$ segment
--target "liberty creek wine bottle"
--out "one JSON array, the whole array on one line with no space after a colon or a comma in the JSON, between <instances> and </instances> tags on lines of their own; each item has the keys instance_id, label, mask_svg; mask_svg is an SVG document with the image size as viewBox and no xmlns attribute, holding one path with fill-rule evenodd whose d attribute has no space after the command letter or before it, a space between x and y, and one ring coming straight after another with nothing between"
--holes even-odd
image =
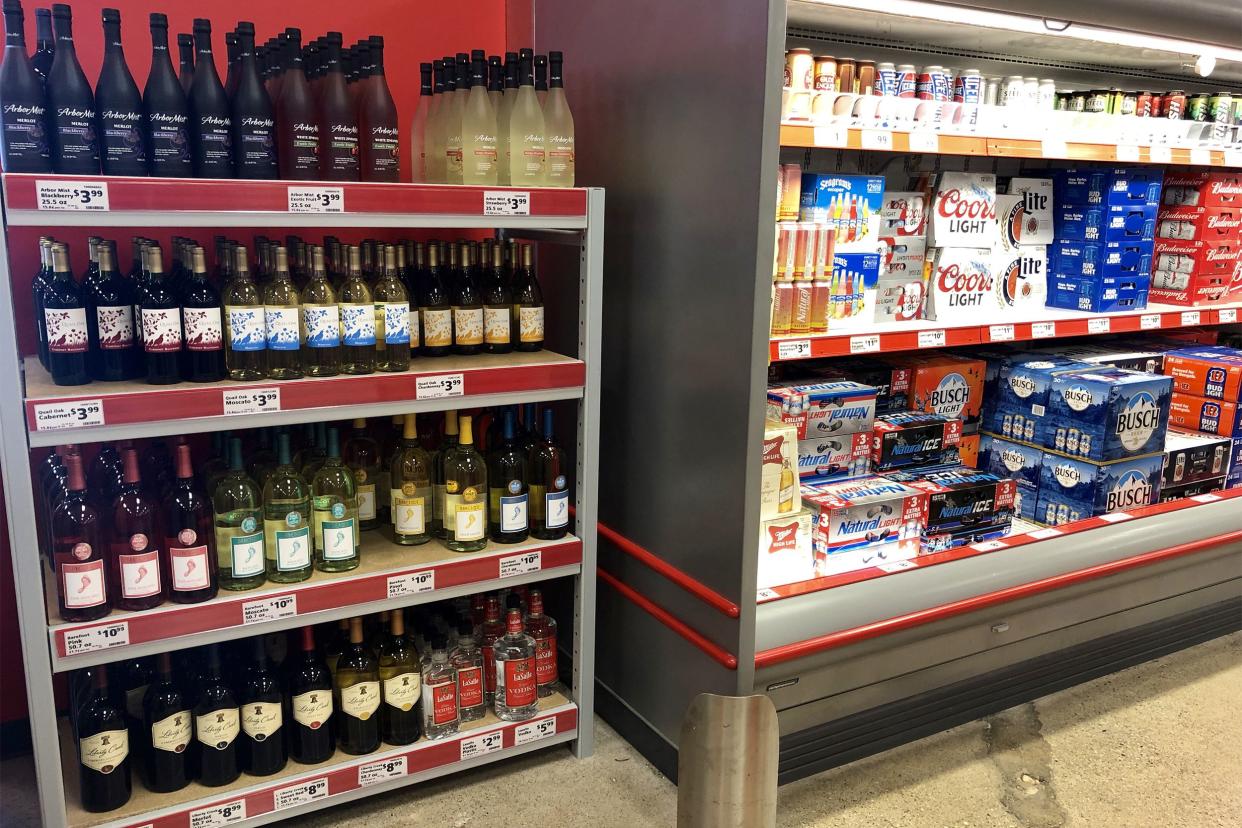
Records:
<instances>
[{"instance_id":1,"label":"liberty creek wine bottle","mask_svg":"<svg viewBox=\"0 0 1242 828\"><path fill-rule=\"evenodd\" d=\"M342 37L339 32L329 32L325 40L324 63L318 97L319 111L320 179L332 181L359 181L358 137L358 125L355 111L351 103L341 66L340 54Z\"/></svg>"},{"instance_id":2,"label":"liberty creek wine bottle","mask_svg":"<svg viewBox=\"0 0 1242 828\"><path fill-rule=\"evenodd\" d=\"M231 125L231 115L229 101L216 70L211 42L211 22L204 19L194 19L194 32L197 60L189 94L190 126L192 146L193 170L196 177L211 178L234 178Z\"/></svg>"},{"instance_id":3,"label":"liberty creek wine bottle","mask_svg":"<svg viewBox=\"0 0 1242 828\"><path fill-rule=\"evenodd\" d=\"M276 104L277 156L282 180L316 180L319 176L319 124L315 108L315 102L303 68L303 63L300 28L287 28L285 46L288 56L288 66L283 75Z\"/></svg>"},{"instance_id":4,"label":"liberty creek wine bottle","mask_svg":"<svg viewBox=\"0 0 1242 828\"><path fill-rule=\"evenodd\" d=\"M97 813L113 810L122 806L130 799L131 791L128 732L123 712L111 699L108 690L107 670L97 666L92 674L93 684L89 700L77 715L77 730L81 805L85 811Z\"/></svg>"},{"instance_id":5,"label":"liberty creek wine bottle","mask_svg":"<svg viewBox=\"0 0 1242 828\"><path fill-rule=\"evenodd\" d=\"M200 678L201 686L193 711L200 758L199 780L204 786L215 787L230 784L240 775L237 739L240 729L240 716L235 696L223 678L220 654L217 643L206 647L206 666Z\"/></svg>"},{"instance_id":6,"label":"liberty creek wine bottle","mask_svg":"<svg viewBox=\"0 0 1242 828\"><path fill-rule=\"evenodd\" d=\"M143 781L150 791L164 793L180 790L190 782L193 756L193 721L189 701L184 697L173 678L171 658L167 652L157 655L157 678L147 688L142 703L146 742L144 746Z\"/></svg>"},{"instance_id":7,"label":"liberty creek wine bottle","mask_svg":"<svg viewBox=\"0 0 1242 828\"><path fill-rule=\"evenodd\" d=\"M150 19L152 50L151 67L144 91L142 103L150 174L159 177L190 177L193 173L189 129L189 109L184 90L173 70L168 44L168 26L166 14L152 13Z\"/></svg>"},{"instance_id":8,"label":"liberty creek wine bottle","mask_svg":"<svg viewBox=\"0 0 1242 828\"><path fill-rule=\"evenodd\" d=\"M104 9L102 13L104 37L104 58L95 93L98 116L101 166L104 175L144 176L148 174L148 159L143 124L143 104L141 95L126 63L121 40L121 16L117 9Z\"/></svg>"},{"instance_id":9,"label":"liberty creek wine bottle","mask_svg":"<svg viewBox=\"0 0 1242 828\"><path fill-rule=\"evenodd\" d=\"M51 172L52 168L47 131L47 99L38 61L33 64L27 56L24 34L24 16L19 0L4 0L6 39L3 63L0 67L0 163L6 172L41 173ZM46 9L37 11L41 39L44 32ZM36 58L45 54L41 49Z\"/></svg>"},{"instance_id":10,"label":"liberty creek wine bottle","mask_svg":"<svg viewBox=\"0 0 1242 828\"><path fill-rule=\"evenodd\" d=\"M54 171L59 173L93 175L100 172L94 95L76 56L72 32L72 16L70 7L65 4L53 4L53 16L57 41L55 56L47 83L48 103L51 113L49 120L52 130L52 162Z\"/></svg>"},{"instance_id":11,"label":"liberty creek wine bottle","mask_svg":"<svg viewBox=\"0 0 1242 828\"><path fill-rule=\"evenodd\" d=\"M313 627L307 626L301 629L301 655L292 657L287 663L287 679L292 721L288 723L288 748L290 757L301 764L315 764L325 761L334 753L335 745L333 730L333 696L332 675L324 661L316 650Z\"/></svg>"},{"instance_id":12,"label":"liberty creek wine bottle","mask_svg":"<svg viewBox=\"0 0 1242 828\"><path fill-rule=\"evenodd\" d=\"M242 735L239 739L241 768L252 776L268 776L283 769L287 761L283 724L283 694L280 682L268 659L262 635L251 638L251 662L246 669L238 694Z\"/></svg>"},{"instance_id":13,"label":"liberty creek wine bottle","mask_svg":"<svg viewBox=\"0 0 1242 828\"><path fill-rule=\"evenodd\" d=\"M259 76L255 55L253 22L239 22L237 29L237 85L232 97L231 111L235 173L239 179L276 179L278 175L275 116L271 100Z\"/></svg>"}]
</instances>

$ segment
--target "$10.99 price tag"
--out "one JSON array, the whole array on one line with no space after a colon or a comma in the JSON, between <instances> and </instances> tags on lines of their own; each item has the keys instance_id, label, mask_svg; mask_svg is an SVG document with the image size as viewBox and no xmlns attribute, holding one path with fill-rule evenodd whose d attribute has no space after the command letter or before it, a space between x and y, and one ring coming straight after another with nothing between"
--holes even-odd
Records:
<instances>
[{"instance_id":1,"label":"$10.99 price tag","mask_svg":"<svg viewBox=\"0 0 1242 828\"><path fill-rule=\"evenodd\" d=\"M242 605L243 624L260 623L297 616L297 604L296 595L288 594L247 602Z\"/></svg>"},{"instance_id":2,"label":"$10.99 price tag","mask_svg":"<svg viewBox=\"0 0 1242 828\"><path fill-rule=\"evenodd\" d=\"M91 399L57 403L38 404L34 405L35 431L47 431L90 426L103 426L105 422L101 399Z\"/></svg>"},{"instance_id":3,"label":"$10.99 price tag","mask_svg":"<svg viewBox=\"0 0 1242 828\"><path fill-rule=\"evenodd\" d=\"M37 210L109 211L108 186L106 182L87 183L75 181L50 181L40 180L36 182Z\"/></svg>"},{"instance_id":4,"label":"$10.99 price tag","mask_svg":"<svg viewBox=\"0 0 1242 828\"><path fill-rule=\"evenodd\" d=\"M340 213L344 211L343 187L308 187L298 186L288 188L288 212L295 213Z\"/></svg>"},{"instance_id":5,"label":"$10.99 price tag","mask_svg":"<svg viewBox=\"0 0 1242 828\"><path fill-rule=\"evenodd\" d=\"M407 756L398 756L390 759L361 765L358 769L358 784L363 787L379 783L387 780L406 776L408 772Z\"/></svg>"},{"instance_id":6,"label":"$10.99 price tag","mask_svg":"<svg viewBox=\"0 0 1242 828\"><path fill-rule=\"evenodd\" d=\"M435 570L425 570L419 572L396 576L390 576L387 580L387 595L389 599L432 591L435 589Z\"/></svg>"},{"instance_id":7,"label":"$10.99 price tag","mask_svg":"<svg viewBox=\"0 0 1242 828\"><path fill-rule=\"evenodd\" d=\"M191 811L189 815L189 828L213 828L241 821L246 818L246 806L245 799L239 799L232 802Z\"/></svg>"},{"instance_id":8,"label":"$10.99 price tag","mask_svg":"<svg viewBox=\"0 0 1242 828\"><path fill-rule=\"evenodd\" d=\"M227 390L223 392L223 414L228 415L249 414L265 412L277 412L281 410L280 390L276 388L257 388L259 389Z\"/></svg>"},{"instance_id":9,"label":"$10.99 price tag","mask_svg":"<svg viewBox=\"0 0 1242 828\"><path fill-rule=\"evenodd\" d=\"M499 577L503 578L531 572L538 572L541 568L541 550L536 550L528 553L500 558L499 563Z\"/></svg>"},{"instance_id":10,"label":"$10.99 price tag","mask_svg":"<svg viewBox=\"0 0 1242 828\"><path fill-rule=\"evenodd\" d=\"M483 215L488 216L530 216L530 193L515 191L485 191L483 199Z\"/></svg>"},{"instance_id":11,"label":"$10.99 price tag","mask_svg":"<svg viewBox=\"0 0 1242 828\"><path fill-rule=\"evenodd\" d=\"M466 761L503 749L503 736L502 731L497 730L491 732L463 739L460 743L460 761Z\"/></svg>"},{"instance_id":12,"label":"$10.99 price tag","mask_svg":"<svg viewBox=\"0 0 1242 828\"><path fill-rule=\"evenodd\" d=\"M129 642L128 622L122 621L63 632L64 653L65 657L121 646L127 646Z\"/></svg>"},{"instance_id":13,"label":"$10.99 price tag","mask_svg":"<svg viewBox=\"0 0 1242 828\"><path fill-rule=\"evenodd\" d=\"M515 744L520 745L554 736L556 732L556 720L554 716L542 719L528 722L518 726L515 730Z\"/></svg>"},{"instance_id":14,"label":"$10.99 price tag","mask_svg":"<svg viewBox=\"0 0 1242 828\"><path fill-rule=\"evenodd\" d=\"M460 396L464 395L464 378L461 373L420 377L416 378L416 398L420 400L444 398Z\"/></svg>"}]
</instances>

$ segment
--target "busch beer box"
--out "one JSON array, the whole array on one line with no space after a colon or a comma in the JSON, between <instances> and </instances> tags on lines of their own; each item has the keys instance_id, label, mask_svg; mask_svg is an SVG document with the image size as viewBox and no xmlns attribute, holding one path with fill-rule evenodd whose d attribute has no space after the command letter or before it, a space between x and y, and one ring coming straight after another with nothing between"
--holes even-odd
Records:
<instances>
[{"instance_id":1,"label":"busch beer box","mask_svg":"<svg viewBox=\"0 0 1242 828\"><path fill-rule=\"evenodd\" d=\"M962 437L962 420L923 412L900 412L877 417L872 434L872 468L877 472L882 472L959 462L958 446Z\"/></svg>"},{"instance_id":2,"label":"busch beer box","mask_svg":"<svg viewBox=\"0 0 1242 828\"><path fill-rule=\"evenodd\" d=\"M1014 512L1025 519L1034 519L1044 451L1040 448L1010 441L984 432L981 437L979 468L996 476L1013 480L1016 487L1014 498Z\"/></svg>"},{"instance_id":3,"label":"busch beer box","mask_svg":"<svg viewBox=\"0 0 1242 828\"><path fill-rule=\"evenodd\" d=\"M883 206L884 177L878 176L803 173L801 187L801 220L827 225L834 234L835 253L875 253L880 247L881 210Z\"/></svg>"},{"instance_id":4,"label":"busch beer box","mask_svg":"<svg viewBox=\"0 0 1242 828\"><path fill-rule=\"evenodd\" d=\"M799 440L828 436L870 432L875 415L876 389L859 383L844 381L838 382L772 386L768 388L767 419L794 425Z\"/></svg>"},{"instance_id":5,"label":"busch beer box","mask_svg":"<svg viewBox=\"0 0 1242 828\"><path fill-rule=\"evenodd\" d=\"M1242 401L1242 351L1222 346L1203 346L1201 347L1180 349L1166 352L1164 362L1164 373L1172 378L1174 391L1205 398L1232 401Z\"/></svg>"},{"instance_id":6,"label":"busch beer box","mask_svg":"<svg viewBox=\"0 0 1242 828\"><path fill-rule=\"evenodd\" d=\"M848 482L802 486L803 504L813 515L813 530L818 570L823 571L848 571L836 565L823 566L819 558L831 559L835 556L862 551L874 554L889 546L904 550L910 558L918 553L927 512L928 493L882 477L871 476ZM847 568L860 568L868 564L855 558L856 564ZM887 560L900 559L888 555Z\"/></svg>"},{"instance_id":7,"label":"busch beer box","mask_svg":"<svg viewBox=\"0 0 1242 828\"><path fill-rule=\"evenodd\" d=\"M1059 372L1085 369L1093 367L1087 363L1053 354L1019 353L1002 362L997 378L992 403L986 407L983 429L1004 438L1036 444L1041 431L1039 423L1046 413L1053 377Z\"/></svg>"},{"instance_id":8,"label":"busch beer box","mask_svg":"<svg viewBox=\"0 0 1242 828\"><path fill-rule=\"evenodd\" d=\"M1149 505L1156 502L1160 491L1163 462L1163 453L1117 461L1103 464L1046 453L1043 459L1035 520L1050 525L1058 525L1095 515Z\"/></svg>"},{"instance_id":9,"label":"busch beer box","mask_svg":"<svg viewBox=\"0 0 1242 828\"><path fill-rule=\"evenodd\" d=\"M1242 403L1215 400L1174 392L1170 404L1169 425L1180 430L1197 431L1235 438L1242 437Z\"/></svg>"},{"instance_id":10,"label":"busch beer box","mask_svg":"<svg viewBox=\"0 0 1242 828\"><path fill-rule=\"evenodd\" d=\"M943 172L938 175L933 186L932 207L928 231L928 244L933 247L991 248L997 237L997 213L996 176L988 173Z\"/></svg>"},{"instance_id":11,"label":"busch beer box","mask_svg":"<svg viewBox=\"0 0 1242 828\"><path fill-rule=\"evenodd\" d=\"M992 248L941 247L932 251L927 260L928 292L925 313L927 319L950 324L967 324L976 323L995 307Z\"/></svg>"},{"instance_id":12,"label":"busch beer box","mask_svg":"<svg viewBox=\"0 0 1242 828\"><path fill-rule=\"evenodd\" d=\"M1007 194L997 196L996 208L1000 245L1008 249L1020 246L1045 245L1053 241L1053 184L1052 179L1014 178L1009 181Z\"/></svg>"},{"instance_id":13,"label":"busch beer box","mask_svg":"<svg viewBox=\"0 0 1242 828\"><path fill-rule=\"evenodd\" d=\"M1223 478L1228 472L1232 441L1226 437L1171 431L1166 436L1162 482L1164 487L1187 484L1211 478Z\"/></svg>"},{"instance_id":14,"label":"busch beer box","mask_svg":"<svg viewBox=\"0 0 1242 828\"><path fill-rule=\"evenodd\" d=\"M1058 373L1053 379L1048 398L1047 415L1040 420L1042 434L1037 435L1044 448L1098 462L1106 462L1163 451L1172 386L1168 377L1113 368L1096 368L1088 370Z\"/></svg>"},{"instance_id":15,"label":"busch beer box","mask_svg":"<svg viewBox=\"0 0 1242 828\"><path fill-rule=\"evenodd\" d=\"M761 521L761 527L757 571L757 588L761 589L809 580L815 577L810 513L803 508L794 513L781 515Z\"/></svg>"},{"instance_id":16,"label":"busch beer box","mask_svg":"<svg viewBox=\"0 0 1242 828\"><path fill-rule=\"evenodd\" d=\"M963 421L963 433L968 434L978 432L982 406L984 375L986 368L984 361L951 354L938 353L933 355L904 354L885 357L885 361L908 368L910 375L907 403L908 410L928 412Z\"/></svg>"},{"instance_id":17,"label":"busch beer box","mask_svg":"<svg viewBox=\"0 0 1242 828\"><path fill-rule=\"evenodd\" d=\"M1047 256L1045 247L1032 245L1013 246L997 245L993 250L993 279L995 299L994 307L999 307L1002 311L1042 309L1045 305L1047 294Z\"/></svg>"}]
</instances>

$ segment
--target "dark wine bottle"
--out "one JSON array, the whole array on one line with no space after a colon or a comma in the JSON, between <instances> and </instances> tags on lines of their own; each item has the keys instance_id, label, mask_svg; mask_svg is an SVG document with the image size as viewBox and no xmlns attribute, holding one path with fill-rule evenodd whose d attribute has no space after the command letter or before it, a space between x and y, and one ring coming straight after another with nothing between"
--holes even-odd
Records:
<instances>
[{"instance_id":1,"label":"dark wine bottle","mask_svg":"<svg viewBox=\"0 0 1242 828\"><path fill-rule=\"evenodd\" d=\"M362 181L397 182L399 171L399 133L396 107L384 75L383 54L384 42L381 36L371 36L369 40L369 73L360 100L361 163L360 172Z\"/></svg>"},{"instance_id":2,"label":"dark wine bottle","mask_svg":"<svg viewBox=\"0 0 1242 828\"><path fill-rule=\"evenodd\" d=\"M150 384L171 384L179 381L179 362L182 345L182 323L179 303L164 278L161 248L153 244L144 248L146 263L144 270L145 278L140 282L138 291L141 316L142 342L146 367L146 381Z\"/></svg>"},{"instance_id":3,"label":"dark wine bottle","mask_svg":"<svg viewBox=\"0 0 1242 828\"><path fill-rule=\"evenodd\" d=\"M338 32L329 32L325 40L323 75L318 96L320 151L320 179L332 181L359 181L358 145L359 139L357 118L346 87L340 57L342 35Z\"/></svg>"},{"instance_id":4,"label":"dark wine bottle","mask_svg":"<svg viewBox=\"0 0 1242 828\"><path fill-rule=\"evenodd\" d=\"M194 37L189 34L178 34L177 39L179 54L179 63L178 78L184 94L188 96L192 85L194 72Z\"/></svg>"},{"instance_id":5,"label":"dark wine bottle","mask_svg":"<svg viewBox=\"0 0 1242 828\"><path fill-rule=\"evenodd\" d=\"M95 101L98 114L101 165L104 175L143 176L148 175L146 140L143 122L143 101L125 60L121 39L121 13L115 9L104 9L102 14L104 37L104 59L95 92Z\"/></svg>"},{"instance_id":6,"label":"dark wine bottle","mask_svg":"<svg viewBox=\"0 0 1242 828\"><path fill-rule=\"evenodd\" d=\"M482 306L482 297L476 279L476 270L473 259L474 253L470 246L463 244L461 250L461 268L458 275L453 302L454 353L466 355L476 354L481 350L484 337L484 314Z\"/></svg>"},{"instance_id":7,"label":"dark wine bottle","mask_svg":"<svg viewBox=\"0 0 1242 828\"><path fill-rule=\"evenodd\" d=\"M107 591L101 525L98 513L88 500L80 455L70 454L63 459L67 469L67 494L54 509L51 519L51 547L55 567L60 618L73 622L94 620L107 615L110 610Z\"/></svg>"},{"instance_id":8,"label":"dark wine bottle","mask_svg":"<svg viewBox=\"0 0 1242 828\"><path fill-rule=\"evenodd\" d=\"M240 179L276 179L278 175L275 120L273 105L259 75L255 56L254 25L249 22L239 22L237 29L237 84L231 95L231 111L235 175Z\"/></svg>"},{"instance_id":9,"label":"dark wine bottle","mask_svg":"<svg viewBox=\"0 0 1242 828\"><path fill-rule=\"evenodd\" d=\"M65 4L53 4L53 15L57 44L54 58L47 83L47 96L50 113L52 164L54 172L68 174L98 174L100 170L94 95L76 56L72 32L71 8Z\"/></svg>"},{"instance_id":10,"label":"dark wine bottle","mask_svg":"<svg viewBox=\"0 0 1242 828\"><path fill-rule=\"evenodd\" d=\"M93 674L93 693L90 699L78 713L77 726L81 804L84 810L96 813L110 811L120 807L130 799L131 791L129 752L129 736L122 710L109 698L107 670L95 667Z\"/></svg>"},{"instance_id":11,"label":"dark wine bottle","mask_svg":"<svg viewBox=\"0 0 1242 828\"><path fill-rule=\"evenodd\" d=\"M301 43L301 30L289 27L285 32L285 49L288 53L288 67L284 73L277 103L277 154L282 180L316 180L319 176L319 124L311 89L304 73Z\"/></svg>"},{"instance_id":12,"label":"dark wine bottle","mask_svg":"<svg viewBox=\"0 0 1242 828\"><path fill-rule=\"evenodd\" d=\"M241 731L239 757L242 770L253 776L266 776L281 771L287 760L283 724L283 694L277 675L270 665L262 636L252 637L252 660L241 683L238 699L241 717Z\"/></svg>"},{"instance_id":13,"label":"dark wine bottle","mask_svg":"<svg viewBox=\"0 0 1242 828\"><path fill-rule=\"evenodd\" d=\"M343 752L354 755L366 754L375 751L380 745L380 718L377 714L382 698L377 661L364 642L362 618L350 618L350 642L337 661L334 681L336 706L340 712L337 721L338 744Z\"/></svg>"},{"instance_id":14,"label":"dark wine bottle","mask_svg":"<svg viewBox=\"0 0 1242 828\"><path fill-rule=\"evenodd\" d=\"M136 611L158 606L164 599L166 588L161 575L156 501L143 490L137 454L133 448L123 452L124 470L124 484L112 508L110 544L110 590L114 607Z\"/></svg>"},{"instance_id":15,"label":"dark wine bottle","mask_svg":"<svg viewBox=\"0 0 1242 828\"><path fill-rule=\"evenodd\" d=\"M237 70L238 38L236 30L225 34L226 54L226 75L224 83L225 92L231 99L236 89L238 78Z\"/></svg>"},{"instance_id":16,"label":"dark wine bottle","mask_svg":"<svg viewBox=\"0 0 1242 828\"><path fill-rule=\"evenodd\" d=\"M189 782L192 774L193 716L189 704L173 679L172 662L169 653L161 653L157 658L156 678L147 688L142 701L145 742L143 762L143 781L148 790L158 793L172 792L184 788Z\"/></svg>"},{"instance_id":17,"label":"dark wine bottle","mask_svg":"<svg viewBox=\"0 0 1242 828\"><path fill-rule=\"evenodd\" d=\"M3 63L0 69L0 162L6 172L42 173L52 170L47 128L47 99L43 81L44 75L38 71L42 64L46 73L52 53L37 52L34 64L27 56L24 32L24 14L19 0L5 0L4 7L6 41ZM50 37L50 20L45 9L37 10L41 44L45 26ZM48 60L39 61L41 55Z\"/></svg>"},{"instance_id":18,"label":"dark wine bottle","mask_svg":"<svg viewBox=\"0 0 1242 828\"><path fill-rule=\"evenodd\" d=\"M201 688L193 709L195 730L199 753L199 781L208 788L226 785L237 779L240 773L237 740L240 730L240 717L236 698L224 680L218 644L209 644L205 651L206 662L200 679Z\"/></svg>"},{"instance_id":19,"label":"dark wine bottle","mask_svg":"<svg viewBox=\"0 0 1242 828\"><path fill-rule=\"evenodd\" d=\"M36 21L36 51L31 57L31 64L41 80L46 80L50 72L51 65L54 59L55 45L52 27L51 10L38 7L35 11Z\"/></svg>"},{"instance_id":20,"label":"dark wine bottle","mask_svg":"<svg viewBox=\"0 0 1242 828\"><path fill-rule=\"evenodd\" d=\"M135 345L132 289L128 281L117 272L114 249L111 242L103 242L98 247L99 275L84 282L83 291L89 339L89 368L92 379L107 381L131 380L139 374L139 354Z\"/></svg>"},{"instance_id":21,"label":"dark wine bottle","mask_svg":"<svg viewBox=\"0 0 1242 828\"><path fill-rule=\"evenodd\" d=\"M122 700L129 737L131 764L135 767L141 767L146 757L146 743L143 708L143 700L146 692L153 679L153 666L149 658L136 658L109 665L110 677L113 687L119 686L120 692L117 698ZM121 677L117 680L118 669Z\"/></svg>"},{"instance_id":22,"label":"dark wine bottle","mask_svg":"<svg viewBox=\"0 0 1242 828\"><path fill-rule=\"evenodd\" d=\"M189 109L184 90L173 70L168 44L167 17L161 13L151 13L150 20L152 51L151 65L142 100L148 152L150 174L159 177L190 177L193 173L189 131Z\"/></svg>"},{"instance_id":23,"label":"dark wine bottle","mask_svg":"<svg viewBox=\"0 0 1242 828\"><path fill-rule=\"evenodd\" d=\"M511 336L512 294L509 287L503 263L503 246L498 244L491 247L491 261L483 264L491 266L485 269L483 275L482 299L484 306L484 351L490 353L507 353L512 350Z\"/></svg>"},{"instance_id":24,"label":"dark wine bottle","mask_svg":"<svg viewBox=\"0 0 1242 828\"><path fill-rule=\"evenodd\" d=\"M53 240L46 236L41 236L39 240L40 258L40 267L32 279L32 304L36 319L38 356L41 363L46 370L48 366L48 349L46 323L44 312L44 298L47 286L52 277L53 249Z\"/></svg>"},{"instance_id":25,"label":"dark wine bottle","mask_svg":"<svg viewBox=\"0 0 1242 828\"><path fill-rule=\"evenodd\" d=\"M53 275L43 291L44 321L48 344L48 369L56 385L82 385L90 382L87 364L89 341L86 310L79 286L70 269L67 246L56 242L53 246Z\"/></svg>"},{"instance_id":26,"label":"dark wine bottle","mask_svg":"<svg viewBox=\"0 0 1242 828\"><path fill-rule=\"evenodd\" d=\"M288 747L290 757L301 764L314 764L325 761L333 755L335 748L333 733L333 696L332 677L325 663L316 650L313 627L307 626L301 629L301 654L291 660L287 674L287 682L290 700L291 719L288 723Z\"/></svg>"},{"instance_id":27,"label":"dark wine bottle","mask_svg":"<svg viewBox=\"0 0 1242 828\"><path fill-rule=\"evenodd\" d=\"M196 603L212 599L217 593L217 558L211 501L194 478L189 445L183 443L176 446L176 478L162 505L163 525L167 555L165 562L165 574L171 600L176 603Z\"/></svg>"},{"instance_id":28,"label":"dark wine bottle","mask_svg":"<svg viewBox=\"0 0 1242 828\"><path fill-rule=\"evenodd\" d=\"M194 19L194 30L196 61L192 84L188 96L194 176L206 178L234 178L234 173L229 100L216 70L212 50L210 20Z\"/></svg>"},{"instance_id":29,"label":"dark wine bottle","mask_svg":"<svg viewBox=\"0 0 1242 828\"><path fill-rule=\"evenodd\" d=\"M181 299L185 338L183 377L190 382L213 382L225 377L225 370L221 301L220 294L207 278L204 249L196 245L192 249L192 269L182 288Z\"/></svg>"},{"instance_id":30,"label":"dark wine bottle","mask_svg":"<svg viewBox=\"0 0 1242 828\"><path fill-rule=\"evenodd\" d=\"M441 264L439 244L433 241L428 246L428 267L425 279L425 287L418 300L422 335L422 354L430 357L443 356L451 352L453 340L452 301L446 282L446 267Z\"/></svg>"}]
</instances>

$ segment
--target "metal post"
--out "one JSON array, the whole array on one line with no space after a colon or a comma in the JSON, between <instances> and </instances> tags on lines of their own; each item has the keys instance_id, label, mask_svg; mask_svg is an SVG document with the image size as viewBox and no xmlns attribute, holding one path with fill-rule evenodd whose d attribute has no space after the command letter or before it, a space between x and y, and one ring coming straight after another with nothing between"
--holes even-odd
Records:
<instances>
[{"instance_id":1,"label":"metal post","mask_svg":"<svg viewBox=\"0 0 1242 828\"><path fill-rule=\"evenodd\" d=\"M776 710L771 700L763 694L743 697L701 694L692 701L684 717L679 743L678 788L678 828L774 828L776 821L778 755L778 730Z\"/></svg>"}]
</instances>

